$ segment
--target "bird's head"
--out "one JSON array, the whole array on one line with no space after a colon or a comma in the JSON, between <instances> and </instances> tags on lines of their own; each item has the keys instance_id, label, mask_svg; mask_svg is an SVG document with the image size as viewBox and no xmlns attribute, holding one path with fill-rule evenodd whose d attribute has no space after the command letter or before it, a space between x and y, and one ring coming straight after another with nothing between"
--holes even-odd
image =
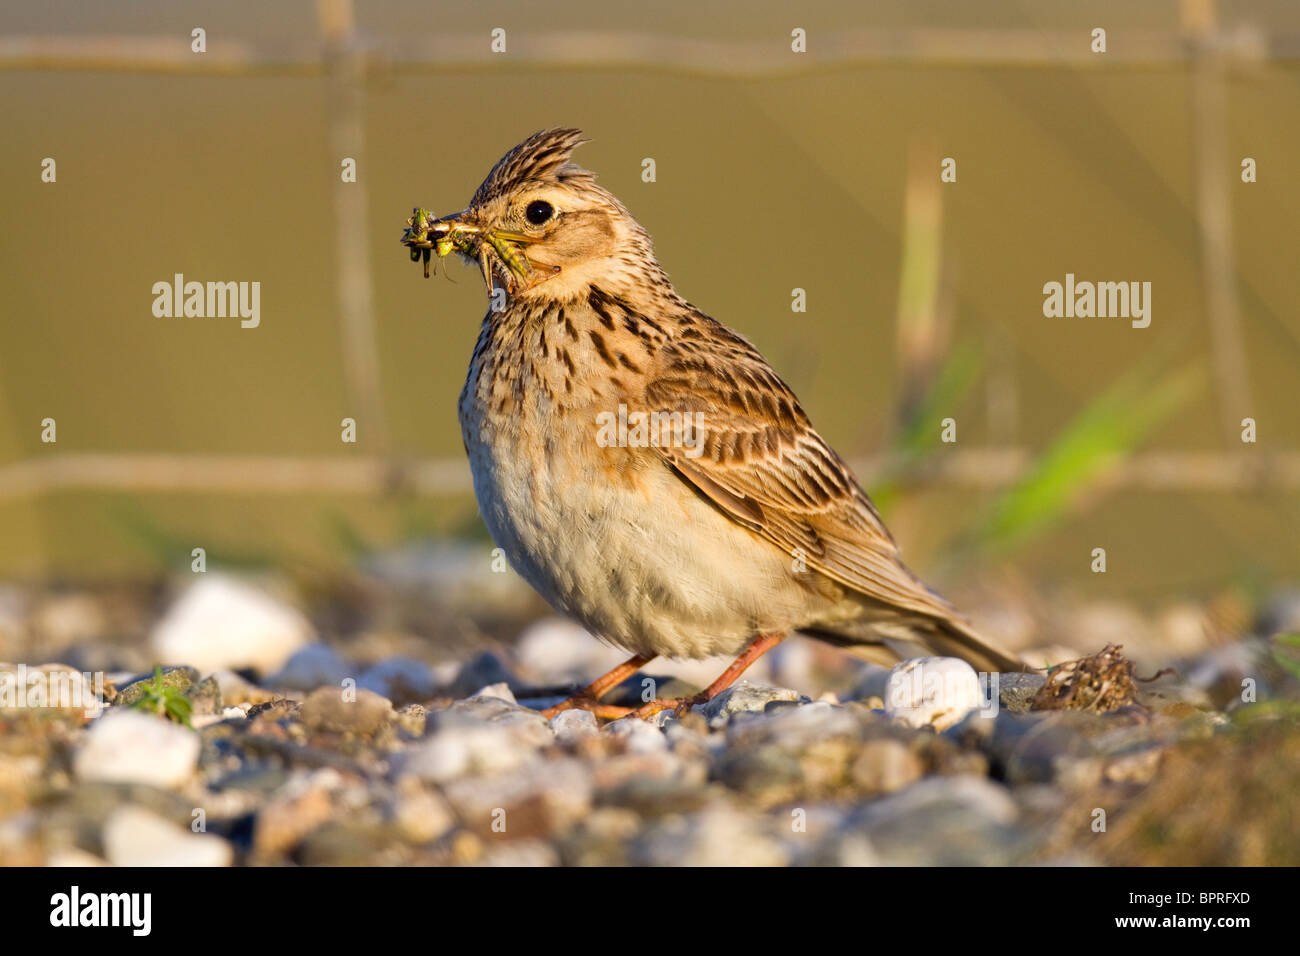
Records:
<instances>
[{"instance_id":1,"label":"bird's head","mask_svg":"<svg viewBox=\"0 0 1300 956\"><path fill-rule=\"evenodd\" d=\"M489 291L498 284L513 297L543 295L565 300L582 294L595 278L617 284L619 274L640 268L658 269L647 233L611 193L597 185L593 174L569 161L573 150L585 141L578 129L560 128L540 131L513 148L494 166L464 211L437 219L423 209L416 209L402 238L414 259L436 253L441 259L454 251L480 268Z\"/></svg>"}]
</instances>

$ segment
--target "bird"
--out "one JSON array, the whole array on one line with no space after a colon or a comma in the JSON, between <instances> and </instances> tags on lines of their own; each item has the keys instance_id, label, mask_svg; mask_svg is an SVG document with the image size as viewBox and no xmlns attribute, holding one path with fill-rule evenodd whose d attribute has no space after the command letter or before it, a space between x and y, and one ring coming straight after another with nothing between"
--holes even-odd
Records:
<instances>
[{"instance_id":1,"label":"bird","mask_svg":"<svg viewBox=\"0 0 1300 956\"><path fill-rule=\"evenodd\" d=\"M684 712L726 690L752 662L793 633L808 634L882 666L925 654L960 657L982 672L1022 670L1022 662L990 642L903 563L898 546L850 468L814 428L795 394L751 342L681 297L655 255L651 236L622 203L571 157L586 140L578 128L550 128L526 138L495 163L462 212L438 218L417 207L401 238L414 258L456 254L481 270L489 300L459 399L459 420L481 517L510 564L555 610L633 656L545 714L581 707L605 718ZM635 709L601 703L606 693L657 657L702 658L717 655L736 658L714 683L693 697L649 700Z\"/></svg>"}]
</instances>

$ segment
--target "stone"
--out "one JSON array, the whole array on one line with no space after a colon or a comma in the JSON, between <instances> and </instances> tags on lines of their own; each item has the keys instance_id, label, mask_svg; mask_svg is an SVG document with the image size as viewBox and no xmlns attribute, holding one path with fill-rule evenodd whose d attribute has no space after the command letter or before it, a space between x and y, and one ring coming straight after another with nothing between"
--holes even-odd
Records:
<instances>
[{"instance_id":1,"label":"stone","mask_svg":"<svg viewBox=\"0 0 1300 956\"><path fill-rule=\"evenodd\" d=\"M130 707L140 702L155 686L154 674L134 676L127 682L119 686L118 694L112 702L119 707ZM183 666L168 666L161 668L161 684L164 689L186 694L199 679L199 673L194 667Z\"/></svg>"},{"instance_id":2,"label":"stone","mask_svg":"<svg viewBox=\"0 0 1300 956\"><path fill-rule=\"evenodd\" d=\"M1015 712L1024 712L1030 710L1030 701L1047 680L1043 674L1027 672L1020 673L1003 673L998 675L999 700L1000 706Z\"/></svg>"},{"instance_id":3,"label":"stone","mask_svg":"<svg viewBox=\"0 0 1300 956\"><path fill-rule=\"evenodd\" d=\"M855 785L870 793L892 793L910 785L924 776L925 769L921 760L904 742L890 738L866 740L851 767L850 773Z\"/></svg>"},{"instance_id":4,"label":"stone","mask_svg":"<svg viewBox=\"0 0 1300 956\"><path fill-rule=\"evenodd\" d=\"M517 767L461 777L443 783L441 790L462 824L490 842L552 836L582 820L591 810L593 790L589 768L579 760L563 756L545 761L529 761Z\"/></svg>"},{"instance_id":5,"label":"stone","mask_svg":"<svg viewBox=\"0 0 1300 956\"><path fill-rule=\"evenodd\" d=\"M489 847L483 855L475 862L475 866L495 867L528 868L555 867L560 865L561 861L557 852L549 843L539 839L523 839Z\"/></svg>"},{"instance_id":6,"label":"stone","mask_svg":"<svg viewBox=\"0 0 1300 956\"><path fill-rule=\"evenodd\" d=\"M763 867L786 865L789 852L770 834L768 822L762 817L728 806L716 806L703 809L685 816L669 815L635 840L632 850L633 863L644 866Z\"/></svg>"},{"instance_id":7,"label":"stone","mask_svg":"<svg viewBox=\"0 0 1300 956\"><path fill-rule=\"evenodd\" d=\"M278 671L267 678L265 682L271 687L310 691L326 686L339 687L346 678L356 676L357 668L344 659L332 646L322 643L312 643L295 651Z\"/></svg>"},{"instance_id":8,"label":"stone","mask_svg":"<svg viewBox=\"0 0 1300 956\"><path fill-rule=\"evenodd\" d=\"M1003 710L992 723L992 733L985 737L984 748L1003 779L1012 784L1062 783L1079 789L1099 782L1102 768L1097 749L1090 737L1098 732L1102 720L1099 716L1076 711L1051 711L1020 714Z\"/></svg>"},{"instance_id":9,"label":"stone","mask_svg":"<svg viewBox=\"0 0 1300 956\"><path fill-rule=\"evenodd\" d=\"M890 865L944 865L967 866L1007 865L1018 861L1027 849L1023 831L1017 831L1018 808L1005 787L981 777L968 776L928 777L899 792L871 801L851 816L844 832L865 835L882 863Z\"/></svg>"},{"instance_id":10,"label":"stone","mask_svg":"<svg viewBox=\"0 0 1300 956\"><path fill-rule=\"evenodd\" d=\"M195 833L142 808L128 805L114 810L104 825L103 842L107 861L115 866L156 867L216 867L231 866L234 856L232 846L219 836L205 833Z\"/></svg>"},{"instance_id":11,"label":"stone","mask_svg":"<svg viewBox=\"0 0 1300 956\"><path fill-rule=\"evenodd\" d=\"M207 573L185 591L169 609L151 633L150 642L153 651L165 663L189 664L204 673L223 668L233 669L252 668L261 673L271 673L281 667L295 651L310 641L312 626L299 612L256 588L237 579L214 573Z\"/></svg>"},{"instance_id":12,"label":"stone","mask_svg":"<svg viewBox=\"0 0 1300 956\"><path fill-rule=\"evenodd\" d=\"M425 788L415 778L406 777L399 784L399 792L391 806L392 820L402 837L411 843L428 843L448 832L457 824L451 808L440 794Z\"/></svg>"},{"instance_id":13,"label":"stone","mask_svg":"<svg viewBox=\"0 0 1300 956\"><path fill-rule=\"evenodd\" d=\"M334 817L337 812L328 788L312 781L310 776L300 771L282 789L274 794L257 815L254 828L253 843L254 852L262 857L286 853L299 844L308 834Z\"/></svg>"},{"instance_id":14,"label":"stone","mask_svg":"<svg viewBox=\"0 0 1300 956\"><path fill-rule=\"evenodd\" d=\"M190 701L193 715L219 715L223 709L223 702L219 684L214 677L210 676L190 686L185 695Z\"/></svg>"},{"instance_id":15,"label":"stone","mask_svg":"<svg viewBox=\"0 0 1300 956\"><path fill-rule=\"evenodd\" d=\"M891 673L891 669L872 664L864 664L852 690L846 695L850 700L865 701L870 698L883 699L888 681Z\"/></svg>"},{"instance_id":16,"label":"stone","mask_svg":"<svg viewBox=\"0 0 1300 956\"><path fill-rule=\"evenodd\" d=\"M532 761L537 755L539 742L521 727L491 722L456 724L438 728L432 735L406 752L401 762L401 772L434 783L444 783L469 775L514 770ZM550 730L542 722L546 738L551 739Z\"/></svg>"},{"instance_id":17,"label":"stone","mask_svg":"<svg viewBox=\"0 0 1300 956\"><path fill-rule=\"evenodd\" d=\"M722 727L733 714L749 712L761 712L773 701L799 701L804 698L797 691L745 680L741 680L698 707L712 727Z\"/></svg>"},{"instance_id":18,"label":"stone","mask_svg":"<svg viewBox=\"0 0 1300 956\"><path fill-rule=\"evenodd\" d=\"M668 750L668 742L663 732L653 725L636 717L628 716L612 722L605 727L603 733L609 737L620 742L626 753L650 753Z\"/></svg>"},{"instance_id":19,"label":"stone","mask_svg":"<svg viewBox=\"0 0 1300 956\"><path fill-rule=\"evenodd\" d=\"M598 724L593 714L586 710L572 709L561 712L550 720L549 725L558 740L563 743L573 743L580 740L596 736L599 730Z\"/></svg>"},{"instance_id":20,"label":"stone","mask_svg":"<svg viewBox=\"0 0 1300 956\"><path fill-rule=\"evenodd\" d=\"M97 720L89 729L73 763L76 776L83 780L144 783L166 789L184 784L196 771L201 744L199 736L191 730L160 717L133 710L113 710Z\"/></svg>"},{"instance_id":21,"label":"stone","mask_svg":"<svg viewBox=\"0 0 1300 956\"><path fill-rule=\"evenodd\" d=\"M227 706L250 706L269 702L281 696L247 680L239 674L227 669L219 669L210 675L217 683L223 703Z\"/></svg>"},{"instance_id":22,"label":"stone","mask_svg":"<svg viewBox=\"0 0 1300 956\"><path fill-rule=\"evenodd\" d=\"M514 705L518 703L508 684L504 682L500 682L483 687L470 696L473 698L494 698Z\"/></svg>"},{"instance_id":23,"label":"stone","mask_svg":"<svg viewBox=\"0 0 1300 956\"><path fill-rule=\"evenodd\" d=\"M421 737L426 733L428 718L428 711L426 707L417 703L412 703L404 706L397 711L397 719L399 727L412 737Z\"/></svg>"},{"instance_id":24,"label":"stone","mask_svg":"<svg viewBox=\"0 0 1300 956\"><path fill-rule=\"evenodd\" d=\"M357 686L377 693L399 704L426 702L436 695L437 685L432 668L425 662L410 657L391 657L366 670L358 680Z\"/></svg>"},{"instance_id":25,"label":"stone","mask_svg":"<svg viewBox=\"0 0 1300 956\"><path fill-rule=\"evenodd\" d=\"M51 868L95 868L109 866L108 862L97 856L75 847L57 847L51 849L47 854L44 865Z\"/></svg>"},{"instance_id":26,"label":"stone","mask_svg":"<svg viewBox=\"0 0 1300 956\"><path fill-rule=\"evenodd\" d=\"M322 687L308 695L301 705L300 718L310 729L366 735L374 732L395 717L391 702L377 694L365 689L358 689L346 696L342 688Z\"/></svg>"},{"instance_id":27,"label":"stone","mask_svg":"<svg viewBox=\"0 0 1300 956\"><path fill-rule=\"evenodd\" d=\"M492 652L485 651L464 664L457 673L455 678L445 692L456 698L468 696L483 687L503 683L509 685L518 681L499 656Z\"/></svg>"},{"instance_id":28,"label":"stone","mask_svg":"<svg viewBox=\"0 0 1300 956\"><path fill-rule=\"evenodd\" d=\"M530 746L536 749L554 744L554 736L547 719L540 712L513 704L494 696L483 696L457 701L440 711L431 712L426 723L428 734L440 733L446 730L463 727L476 728L485 725L509 730Z\"/></svg>"},{"instance_id":29,"label":"stone","mask_svg":"<svg viewBox=\"0 0 1300 956\"><path fill-rule=\"evenodd\" d=\"M891 670L885 687L884 700L886 713L893 719L915 728L930 726L942 731L960 722L967 714L984 706L984 699L976 672L968 663L957 658L943 657L925 657L901 662Z\"/></svg>"}]
</instances>

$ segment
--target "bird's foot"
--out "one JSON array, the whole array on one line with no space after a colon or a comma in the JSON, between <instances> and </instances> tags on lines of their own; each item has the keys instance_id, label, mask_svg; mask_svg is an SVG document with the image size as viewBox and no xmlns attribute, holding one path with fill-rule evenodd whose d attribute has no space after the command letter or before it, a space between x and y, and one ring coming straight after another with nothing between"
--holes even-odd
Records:
<instances>
[{"instance_id":1,"label":"bird's foot","mask_svg":"<svg viewBox=\"0 0 1300 956\"><path fill-rule=\"evenodd\" d=\"M548 720L565 710L578 709L591 711L597 718L616 719L631 712L630 708L601 704L598 700L617 685L652 660L653 656L643 655L635 655L596 680L585 688L566 700L541 712Z\"/></svg>"},{"instance_id":2,"label":"bird's foot","mask_svg":"<svg viewBox=\"0 0 1300 956\"><path fill-rule=\"evenodd\" d=\"M785 634L763 634L753 639L746 648L708 688L699 694L684 698L656 699L631 712L633 716L644 720L670 709L679 717L690 711L695 705L708 702L728 688L753 662L784 639Z\"/></svg>"},{"instance_id":3,"label":"bird's foot","mask_svg":"<svg viewBox=\"0 0 1300 956\"><path fill-rule=\"evenodd\" d=\"M703 693L689 697L655 699L634 710L628 711L631 716L641 719L648 719L664 711L672 711L676 716L680 717L690 711L695 705L704 703L711 699Z\"/></svg>"},{"instance_id":4,"label":"bird's foot","mask_svg":"<svg viewBox=\"0 0 1300 956\"><path fill-rule=\"evenodd\" d=\"M586 693L580 693L558 704L546 709L540 713L549 720L565 710L585 710L590 712L599 719L613 720L627 715L633 712L631 708L603 703Z\"/></svg>"}]
</instances>

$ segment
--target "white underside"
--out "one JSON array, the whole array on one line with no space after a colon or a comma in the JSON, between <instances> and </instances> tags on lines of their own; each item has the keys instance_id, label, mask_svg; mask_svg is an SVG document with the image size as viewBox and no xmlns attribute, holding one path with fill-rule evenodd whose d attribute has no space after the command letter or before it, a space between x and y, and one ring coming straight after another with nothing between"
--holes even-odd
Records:
<instances>
[{"instance_id":1,"label":"white underside","mask_svg":"<svg viewBox=\"0 0 1300 956\"><path fill-rule=\"evenodd\" d=\"M504 550L512 566L556 609L573 617L592 633L631 652L695 658L719 654L738 654L757 633L788 632L816 620L838 617L833 599L814 592L795 580L791 557L721 514L652 453L619 448L601 450L636 458L635 481L615 480L604 467L582 465L576 448L550 450L519 446L517 421L485 441L476 412L463 407L465 437L480 511L496 544ZM571 442L592 441L591 434L574 434Z\"/></svg>"}]
</instances>

